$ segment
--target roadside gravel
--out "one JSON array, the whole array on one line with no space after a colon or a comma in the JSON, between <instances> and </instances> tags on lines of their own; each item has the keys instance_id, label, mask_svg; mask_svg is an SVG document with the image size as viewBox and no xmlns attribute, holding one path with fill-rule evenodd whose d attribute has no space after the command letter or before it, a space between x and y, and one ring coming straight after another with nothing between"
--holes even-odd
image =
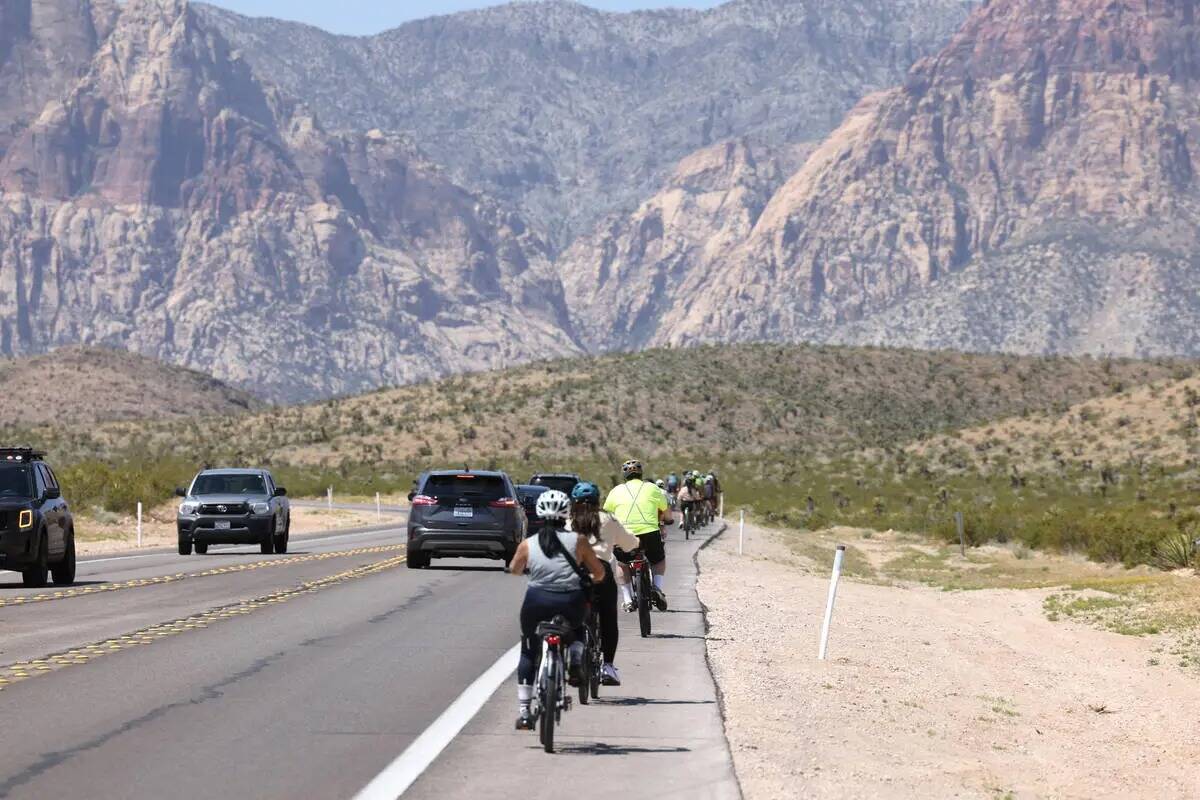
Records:
<instances>
[{"instance_id":1,"label":"roadside gravel","mask_svg":"<svg viewBox=\"0 0 1200 800\"><path fill-rule=\"evenodd\" d=\"M724 698L727 734L745 798L1111 797L1200 798L1200 737L1196 736L1200 679L1175 665L1158 662L1150 640L1096 630L1072 621L1049 622L1041 608L1046 590L991 590L947 592L921 586L885 586L842 580L827 663L816 660L819 627L828 589L828 564L816 565L793 554L773 532L747 526L746 555L738 557L736 527L701 553L698 592L709 612L709 657Z\"/></svg>"}]
</instances>

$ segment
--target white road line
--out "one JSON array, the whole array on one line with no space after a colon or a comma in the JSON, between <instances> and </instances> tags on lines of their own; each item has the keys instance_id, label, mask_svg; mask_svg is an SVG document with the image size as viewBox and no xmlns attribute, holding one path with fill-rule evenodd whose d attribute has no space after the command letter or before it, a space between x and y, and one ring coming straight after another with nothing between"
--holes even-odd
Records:
<instances>
[{"instance_id":1,"label":"white road line","mask_svg":"<svg viewBox=\"0 0 1200 800\"><path fill-rule=\"evenodd\" d=\"M462 693L443 713L386 768L355 796L355 800L396 800L407 790L478 712L494 693L513 673L520 650L518 643L503 655Z\"/></svg>"}]
</instances>

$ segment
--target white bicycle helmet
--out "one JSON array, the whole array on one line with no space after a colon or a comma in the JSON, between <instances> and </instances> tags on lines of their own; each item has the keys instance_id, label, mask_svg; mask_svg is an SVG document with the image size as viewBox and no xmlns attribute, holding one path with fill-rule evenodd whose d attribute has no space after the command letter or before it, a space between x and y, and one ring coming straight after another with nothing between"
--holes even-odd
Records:
<instances>
[{"instance_id":1,"label":"white bicycle helmet","mask_svg":"<svg viewBox=\"0 0 1200 800\"><path fill-rule=\"evenodd\" d=\"M538 496L535 506L535 512L538 518L563 520L567 519L570 503L569 497L563 492L556 490L548 490Z\"/></svg>"}]
</instances>

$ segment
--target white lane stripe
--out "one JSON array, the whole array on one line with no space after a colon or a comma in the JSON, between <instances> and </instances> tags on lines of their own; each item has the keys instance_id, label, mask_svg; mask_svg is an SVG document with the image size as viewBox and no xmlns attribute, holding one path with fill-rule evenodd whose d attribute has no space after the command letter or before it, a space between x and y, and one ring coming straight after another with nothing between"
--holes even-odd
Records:
<instances>
[{"instance_id":1,"label":"white lane stripe","mask_svg":"<svg viewBox=\"0 0 1200 800\"><path fill-rule=\"evenodd\" d=\"M479 711L495 692L514 672L521 646L517 644L504 654L484 673L469 686L444 712L385 769L355 796L355 800L395 800L405 792Z\"/></svg>"}]
</instances>

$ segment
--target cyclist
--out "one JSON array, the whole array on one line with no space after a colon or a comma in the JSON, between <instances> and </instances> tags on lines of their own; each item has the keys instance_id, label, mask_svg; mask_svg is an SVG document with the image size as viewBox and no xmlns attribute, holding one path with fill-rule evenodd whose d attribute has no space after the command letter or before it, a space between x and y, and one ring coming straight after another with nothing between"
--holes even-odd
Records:
<instances>
[{"instance_id":1,"label":"cyclist","mask_svg":"<svg viewBox=\"0 0 1200 800\"><path fill-rule=\"evenodd\" d=\"M668 495L673 498L679 490L680 481L678 475L674 472L670 472L666 481Z\"/></svg>"},{"instance_id":2,"label":"cyclist","mask_svg":"<svg viewBox=\"0 0 1200 800\"><path fill-rule=\"evenodd\" d=\"M526 594L520 611L521 651L518 667L518 687L519 715L515 727L520 730L532 730L535 724L529 710L542 646L535 632L538 624L562 614L577 630L577 639L570 647L569 669L578 681L577 669L582 659L582 628L586 611L586 597L580 572L585 570L596 584L605 576L603 566L583 536L565 529L570 501L566 494L551 489L537 497L535 513L544 523L538 536L521 541L508 569L511 574L522 575L528 570L529 578Z\"/></svg>"},{"instance_id":3,"label":"cyclist","mask_svg":"<svg viewBox=\"0 0 1200 800\"><path fill-rule=\"evenodd\" d=\"M600 489L587 481L577 484L572 491L568 529L584 537L603 566L605 578L594 586L594 601L599 615L601 643L603 652L602 681L604 685L621 686L619 672L614 664L619 638L617 611L618 588L612 563L614 546L631 551L639 546L638 539L629 533L619 524L609 524L607 538L603 535L600 516Z\"/></svg>"},{"instance_id":4,"label":"cyclist","mask_svg":"<svg viewBox=\"0 0 1200 800\"><path fill-rule=\"evenodd\" d=\"M696 516L696 505L701 499L699 494L689 479L679 493L677 499L683 515L685 519L690 520L695 524Z\"/></svg>"},{"instance_id":5,"label":"cyclist","mask_svg":"<svg viewBox=\"0 0 1200 800\"><path fill-rule=\"evenodd\" d=\"M661 528L672 523L667 498L658 487L643 480L643 464L636 460L628 460L621 467L625 482L611 490L605 500L603 510L611 515L639 540L640 546L651 566L655 606L661 611L667 611L667 600L663 587L666 569L666 557ZM627 565L631 556L627 551L619 548L614 552L626 575L626 581L621 584L626 611L633 610L632 594L628 585Z\"/></svg>"},{"instance_id":6,"label":"cyclist","mask_svg":"<svg viewBox=\"0 0 1200 800\"><path fill-rule=\"evenodd\" d=\"M716 514L716 490L714 477L709 473L704 479L702 493L709 510L709 516L715 518Z\"/></svg>"}]
</instances>

